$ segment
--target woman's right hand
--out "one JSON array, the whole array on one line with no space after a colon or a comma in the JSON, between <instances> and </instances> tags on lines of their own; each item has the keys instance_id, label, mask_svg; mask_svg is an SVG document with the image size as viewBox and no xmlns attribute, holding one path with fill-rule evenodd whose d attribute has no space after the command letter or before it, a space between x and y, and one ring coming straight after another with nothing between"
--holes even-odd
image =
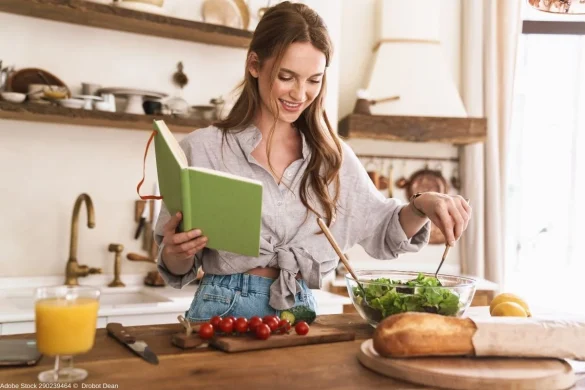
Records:
<instances>
[{"instance_id":1,"label":"woman's right hand","mask_svg":"<svg viewBox=\"0 0 585 390\"><path fill-rule=\"evenodd\" d=\"M196 229L186 232L176 232L182 218L182 214L178 212L163 226L163 238L162 242L164 245L162 253L163 260L167 266L177 265L188 260L192 260L195 254L200 251L206 246L208 240L207 236L203 236L201 230Z\"/></svg>"}]
</instances>

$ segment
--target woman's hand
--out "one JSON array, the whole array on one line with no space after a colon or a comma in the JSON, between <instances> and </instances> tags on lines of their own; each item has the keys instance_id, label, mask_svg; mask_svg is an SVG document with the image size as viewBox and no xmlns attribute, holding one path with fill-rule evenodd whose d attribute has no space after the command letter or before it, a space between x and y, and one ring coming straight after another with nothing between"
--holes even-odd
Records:
<instances>
[{"instance_id":1,"label":"woman's hand","mask_svg":"<svg viewBox=\"0 0 585 390\"><path fill-rule=\"evenodd\" d=\"M162 242L164 245L162 252L162 258L169 271L178 274L183 274L187 272L192 268L194 255L205 247L208 240L207 237L203 236L201 230L196 229L186 232L175 233L182 218L182 213L177 213L164 225L163 232L164 236Z\"/></svg>"},{"instance_id":2,"label":"woman's hand","mask_svg":"<svg viewBox=\"0 0 585 390\"><path fill-rule=\"evenodd\" d=\"M453 246L467 228L472 212L472 208L464 198L458 195L454 196L435 192L426 192L412 200L412 206L421 211L439 228L445 237L449 245Z\"/></svg>"}]
</instances>

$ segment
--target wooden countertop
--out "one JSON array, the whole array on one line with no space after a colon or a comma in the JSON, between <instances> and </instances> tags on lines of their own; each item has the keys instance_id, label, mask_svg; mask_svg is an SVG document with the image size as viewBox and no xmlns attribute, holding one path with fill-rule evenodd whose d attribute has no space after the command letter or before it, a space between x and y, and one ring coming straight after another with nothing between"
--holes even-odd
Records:
<instances>
[{"instance_id":1,"label":"wooden countertop","mask_svg":"<svg viewBox=\"0 0 585 390\"><path fill-rule=\"evenodd\" d=\"M76 358L75 365L88 371L90 375L77 388L89 388L88 384L95 384L102 388L135 389L211 389L255 388L330 389L365 389L382 387L388 389L421 389L425 388L379 375L363 367L357 360L357 352L361 343L372 335L374 329L356 314L319 316L318 323L356 332L356 341L263 350L230 354L213 349L182 350L171 344L171 335L182 330L181 324L172 324L128 327L132 334L145 341L159 357L159 366L149 364L107 335L105 329L98 329L95 346L89 353ZM53 358L43 357L37 365L32 367L0 368L0 384L17 384L22 388L22 384L38 385L37 374L53 365ZM12 335L1 338L15 338L34 337L34 335ZM578 383L577 389L585 389L585 380Z\"/></svg>"}]
</instances>

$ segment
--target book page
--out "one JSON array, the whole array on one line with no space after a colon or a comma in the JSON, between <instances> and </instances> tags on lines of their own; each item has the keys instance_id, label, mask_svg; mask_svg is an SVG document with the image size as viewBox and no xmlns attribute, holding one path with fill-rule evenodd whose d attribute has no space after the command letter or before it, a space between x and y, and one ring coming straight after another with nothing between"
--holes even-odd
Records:
<instances>
[{"instance_id":1,"label":"book page","mask_svg":"<svg viewBox=\"0 0 585 390\"><path fill-rule=\"evenodd\" d=\"M168 128L165 122L161 120L156 120L155 123L159 131L159 133L165 140L170 150L180 164L182 168L186 168L189 164L184 152L180 146L177 140Z\"/></svg>"},{"instance_id":2,"label":"book page","mask_svg":"<svg viewBox=\"0 0 585 390\"><path fill-rule=\"evenodd\" d=\"M224 177L234 179L241 181L255 184L262 185L260 181L233 174L230 173L212 169L200 167L188 167L188 169L201 172L210 174Z\"/></svg>"}]
</instances>

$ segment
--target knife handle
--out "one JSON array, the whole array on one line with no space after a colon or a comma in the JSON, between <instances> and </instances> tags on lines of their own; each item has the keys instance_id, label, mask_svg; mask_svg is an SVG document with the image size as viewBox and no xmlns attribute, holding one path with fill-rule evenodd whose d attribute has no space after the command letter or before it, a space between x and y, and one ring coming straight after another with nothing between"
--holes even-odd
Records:
<instances>
[{"instance_id":1,"label":"knife handle","mask_svg":"<svg viewBox=\"0 0 585 390\"><path fill-rule=\"evenodd\" d=\"M130 335L120 323L108 323L106 327L108 334L110 335L119 341L123 343L130 344L134 343L136 340L134 336Z\"/></svg>"}]
</instances>

